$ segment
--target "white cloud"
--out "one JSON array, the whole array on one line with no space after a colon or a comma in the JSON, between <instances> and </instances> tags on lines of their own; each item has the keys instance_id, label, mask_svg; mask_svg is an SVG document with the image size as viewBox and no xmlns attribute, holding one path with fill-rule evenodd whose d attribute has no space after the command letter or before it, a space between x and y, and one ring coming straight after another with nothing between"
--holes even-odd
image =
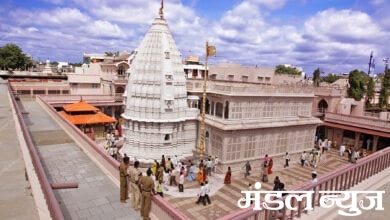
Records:
<instances>
[{"instance_id":1,"label":"white cloud","mask_svg":"<svg viewBox=\"0 0 390 220\"><path fill-rule=\"evenodd\" d=\"M93 36L90 37L109 37L120 38L124 38L127 36L126 35L118 25L110 23L111 22L98 20L91 23L86 26L86 31Z\"/></svg>"},{"instance_id":2,"label":"white cloud","mask_svg":"<svg viewBox=\"0 0 390 220\"><path fill-rule=\"evenodd\" d=\"M357 11L347 10L340 10L331 9L320 12L313 17L308 20L305 24L306 33L314 39L322 41L338 41L348 43L354 43L355 41L359 41L370 40L374 38L380 37L382 34L380 27L365 13Z\"/></svg>"},{"instance_id":3,"label":"white cloud","mask_svg":"<svg viewBox=\"0 0 390 220\"><path fill-rule=\"evenodd\" d=\"M281 8L285 5L286 1L287 0L248 0L248 2L249 2L260 5L273 10Z\"/></svg>"},{"instance_id":4,"label":"white cloud","mask_svg":"<svg viewBox=\"0 0 390 220\"><path fill-rule=\"evenodd\" d=\"M38 32L39 30L35 27L30 27L26 29L28 30L26 31L31 32Z\"/></svg>"}]
</instances>

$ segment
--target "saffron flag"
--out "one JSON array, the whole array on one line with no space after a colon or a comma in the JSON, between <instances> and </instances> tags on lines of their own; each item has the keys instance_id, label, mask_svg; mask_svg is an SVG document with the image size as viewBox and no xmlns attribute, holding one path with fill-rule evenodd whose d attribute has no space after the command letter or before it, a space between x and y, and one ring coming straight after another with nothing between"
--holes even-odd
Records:
<instances>
[{"instance_id":1,"label":"saffron flag","mask_svg":"<svg viewBox=\"0 0 390 220\"><path fill-rule=\"evenodd\" d=\"M216 54L216 47L214 46L207 46L206 56L208 57L209 56L215 56Z\"/></svg>"}]
</instances>

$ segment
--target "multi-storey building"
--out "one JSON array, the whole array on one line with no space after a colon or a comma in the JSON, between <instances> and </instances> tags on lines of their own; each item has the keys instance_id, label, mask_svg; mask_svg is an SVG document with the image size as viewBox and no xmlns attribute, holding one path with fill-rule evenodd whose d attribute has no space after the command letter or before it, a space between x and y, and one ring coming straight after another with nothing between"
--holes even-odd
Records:
<instances>
[{"instance_id":1,"label":"multi-storey building","mask_svg":"<svg viewBox=\"0 0 390 220\"><path fill-rule=\"evenodd\" d=\"M205 146L205 154L219 157L222 163L221 170L230 166L237 171L244 161L257 161L266 154L279 157L287 152L294 154L312 148L316 127L321 121L311 115L314 95L312 87L291 85L293 81L300 81L303 77L278 76L274 74L274 68L247 67L236 64L223 64L210 67L210 80L207 85ZM174 42L165 20L161 17L156 19L139 47L129 71L130 76L127 86L126 108L122 116L125 120L124 129L125 138L124 153L140 160L159 159L162 154L172 156L176 154L182 157L191 156L196 151L200 136L197 128L201 118L194 120L199 111L193 107L201 108L203 79L205 75L205 68L195 57L190 57L183 66L180 55ZM236 80L230 76L239 76Z\"/></svg>"}]
</instances>

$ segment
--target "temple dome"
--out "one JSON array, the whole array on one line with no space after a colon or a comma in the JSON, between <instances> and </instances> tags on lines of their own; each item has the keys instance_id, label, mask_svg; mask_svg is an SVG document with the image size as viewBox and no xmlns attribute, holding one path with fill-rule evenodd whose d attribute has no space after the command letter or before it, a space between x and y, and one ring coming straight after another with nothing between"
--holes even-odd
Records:
<instances>
[{"instance_id":1,"label":"temple dome","mask_svg":"<svg viewBox=\"0 0 390 220\"><path fill-rule=\"evenodd\" d=\"M142 116L147 117L147 120L154 120L158 121L163 120L183 120L185 116L186 102L187 97L186 82L180 51L177 48L167 23L164 18L156 18L140 45L130 67L130 75L127 87L127 97L125 113L121 117L134 120L143 120ZM153 108L150 104L155 102L157 98L160 104L160 109L155 109L160 114L146 115L140 111L144 109ZM132 99L137 100L138 106L134 105ZM152 101L146 101L152 98Z\"/></svg>"}]
</instances>

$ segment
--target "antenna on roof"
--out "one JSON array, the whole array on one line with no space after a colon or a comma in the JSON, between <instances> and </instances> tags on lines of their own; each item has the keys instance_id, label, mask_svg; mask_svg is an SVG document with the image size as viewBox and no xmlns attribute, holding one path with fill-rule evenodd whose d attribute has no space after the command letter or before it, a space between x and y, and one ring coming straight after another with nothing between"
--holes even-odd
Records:
<instances>
[{"instance_id":1,"label":"antenna on roof","mask_svg":"<svg viewBox=\"0 0 390 220\"><path fill-rule=\"evenodd\" d=\"M161 0L161 6L159 10L159 14L161 19L165 18L164 17L163 14L164 2L165 1Z\"/></svg>"}]
</instances>

